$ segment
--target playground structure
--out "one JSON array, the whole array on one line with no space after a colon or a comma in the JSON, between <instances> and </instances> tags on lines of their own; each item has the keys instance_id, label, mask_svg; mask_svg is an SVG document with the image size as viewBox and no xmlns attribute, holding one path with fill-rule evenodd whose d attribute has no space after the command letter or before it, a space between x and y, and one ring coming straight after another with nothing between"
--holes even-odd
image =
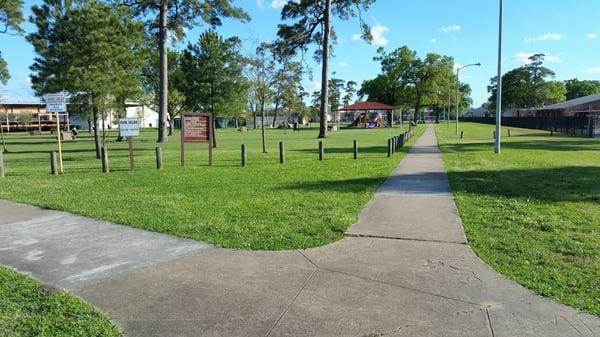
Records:
<instances>
[{"instance_id":1,"label":"playground structure","mask_svg":"<svg viewBox=\"0 0 600 337\"><path fill-rule=\"evenodd\" d=\"M345 106L338 111L345 112L346 117L351 117L353 121L348 127L363 128L392 127L394 118L393 113L395 108L392 106L376 102L361 102Z\"/></svg>"}]
</instances>

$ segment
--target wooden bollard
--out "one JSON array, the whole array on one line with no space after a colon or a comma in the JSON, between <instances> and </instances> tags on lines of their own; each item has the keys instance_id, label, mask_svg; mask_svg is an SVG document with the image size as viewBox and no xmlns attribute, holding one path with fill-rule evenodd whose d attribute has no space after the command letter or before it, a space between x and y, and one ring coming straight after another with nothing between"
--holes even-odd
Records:
<instances>
[{"instance_id":1,"label":"wooden bollard","mask_svg":"<svg viewBox=\"0 0 600 337\"><path fill-rule=\"evenodd\" d=\"M108 173L110 172L109 168L108 155L107 149L103 147L101 150L102 171L104 173Z\"/></svg>"},{"instance_id":2,"label":"wooden bollard","mask_svg":"<svg viewBox=\"0 0 600 337\"><path fill-rule=\"evenodd\" d=\"M161 147L157 147L155 148L156 158L156 169L160 170L163 168L163 164L162 149Z\"/></svg>"},{"instance_id":3,"label":"wooden bollard","mask_svg":"<svg viewBox=\"0 0 600 337\"><path fill-rule=\"evenodd\" d=\"M493 139L496 139L496 131L493 131Z\"/></svg>"},{"instance_id":4,"label":"wooden bollard","mask_svg":"<svg viewBox=\"0 0 600 337\"><path fill-rule=\"evenodd\" d=\"M461 139L463 139L464 131L461 131L460 138Z\"/></svg>"},{"instance_id":5,"label":"wooden bollard","mask_svg":"<svg viewBox=\"0 0 600 337\"><path fill-rule=\"evenodd\" d=\"M324 149L323 142L321 141L319 141L319 159L320 161L324 160Z\"/></svg>"},{"instance_id":6,"label":"wooden bollard","mask_svg":"<svg viewBox=\"0 0 600 337\"><path fill-rule=\"evenodd\" d=\"M3 149L0 149L0 178L6 177L5 176L4 160L3 153Z\"/></svg>"},{"instance_id":7,"label":"wooden bollard","mask_svg":"<svg viewBox=\"0 0 600 337\"><path fill-rule=\"evenodd\" d=\"M509 139L511 136L511 130L509 129L507 129Z\"/></svg>"},{"instance_id":8,"label":"wooden bollard","mask_svg":"<svg viewBox=\"0 0 600 337\"><path fill-rule=\"evenodd\" d=\"M551 137L554 136L554 131L555 130L551 129L550 134Z\"/></svg>"},{"instance_id":9,"label":"wooden bollard","mask_svg":"<svg viewBox=\"0 0 600 337\"><path fill-rule=\"evenodd\" d=\"M353 158L354 160L358 159L358 144L357 140L353 140Z\"/></svg>"},{"instance_id":10,"label":"wooden bollard","mask_svg":"<svg viewBox=\"0 0 600 337\"><path fill-rule=\"evenodd\" d=\"M241 166L244 167L246 166L247 162L247 149L246 144L242 144L241 147Z\"/></svg>"},{"instance_id":11,"label":"wooden bollard","mask_svg":"<svg viewBox=\"0 0 600 337\"><path fill-rule=\"evenodd\" d=\"M395 154L396 150L395 152L395 137L392 137L391 140L391 151L392 155Z\"/></svg>"},{"instance_id":12,"label":"wooden bollard","mask_svg":"<svg viewBox=\"0 0 600 337\"><path fill-rule=\"evenodd\" d=\"M281 164L284 164L285 162L285 149L284 144L281 140L279 143L279 160Z\"/></svg>"},{"instance_id":13,"label":"wooden bollard","mask_svg":"<svg viewBox=\"0 0 600 337\"><path fill-rule=\"evenodd\" d=\"M56 152L52 151L54 152L50 152L50 158L51 174L56 176L57 175L58 175L58 168L57 156Z\"/></svg>"},{"instance_id":14,"label":"wooden bollard","mask_svg":"<svg viewBox=\"0 0 600 337\"><path fill-rule=\"evenodd\" d=\"M387 157L391 157L392 151L392 142L391 138L388 138L387 147Z\"/></svg>"}]
</instances>

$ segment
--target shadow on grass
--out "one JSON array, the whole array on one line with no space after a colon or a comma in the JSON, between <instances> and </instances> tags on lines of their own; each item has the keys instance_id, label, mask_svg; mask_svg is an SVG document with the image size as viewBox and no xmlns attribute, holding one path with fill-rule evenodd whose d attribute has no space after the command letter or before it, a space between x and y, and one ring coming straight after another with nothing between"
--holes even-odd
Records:
<instances>
[{"instance_id":1,"label":"shadow on grass","mask_svg":"<svg viewBox=\"0 0 600 337\"><path fill-rule=\"evenodd\" d=\"M600 140L598 139L583 138L573 139L561 139L551 140L552 138L548 140L511 141L504 141L501 146L506 149L527 150L561 151L596 151L600 150ZM451 144L446 144L442 146L445 152L468 152L487 151L491 148L493 148L493 139L488 140L490 141L480 142L457 143Z\"/></svg>"},{"instance_id":2,"label":"shadow on grass","mask_svg":"<svg viewBox=\"0 0 600 337\"><path fill-rule=\"evenodd\" d=\"M288 184L281 187L283 189L294 190L298 190L310 192L316 192L329 191L341 193L360 193L375 189L385 181L388 177L374 177L370 178L362 178L338 180L326 180L300 183Z\"/></svg>"},{"instance_id":3,"label":"shadow on grass","mask_svg":"<svg viewBox=\"0 0 600 337\"><path fill-rule=\"evenodd\" d=\"M369 146L361 147L359 142L358 153L380 153L384 154L387 153L387 146ZM325 154L329 153L331 154L344 153L353 154L353 146L345 147L335 147L329 148L325 145L324 150ZM299 152L312 153L318 153L318 145L313 149L294 149L289 151Z\"/></svg>"},{"instance_id":4,"label":"shadow on grass","mask_svg":"<svg viewBox=\"0 0 600 337\"><path fill-rule=\"evenodd\" d=\"M578 167L543 168L527 169L516 169L492 171L449 172L448 174L453 192L464 192L469 194L496 197L533 199L542 202L587 202L600 203L600 167L594 166Z\"/></svg>"}]
</instances>

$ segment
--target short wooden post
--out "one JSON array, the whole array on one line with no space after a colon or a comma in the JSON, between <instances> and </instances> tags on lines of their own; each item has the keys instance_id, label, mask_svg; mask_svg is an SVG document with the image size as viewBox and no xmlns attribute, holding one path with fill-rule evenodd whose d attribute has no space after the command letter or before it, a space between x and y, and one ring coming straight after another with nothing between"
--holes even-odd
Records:
<instances>
[{"instance_id":1,"label":"short wooden post","mask_svg":"<svg viewBox=\"0 0 600 337\"><path fill-rule=\"evenodd\" d=\"M281 141L279 143L279 160L281 164L284 164L285 162L285 150L284 143L285 142Z\"/></svg>"},{"instance_id":2,"label":"short wooden post","mask_svg":"<svg viewBox=\"0 0 600 337\"><path fill-rule=\"evenodd\" d=\"M129 157L130 170L133 171L135 170L135 165L133 149L133 137L128 137L128 141Z\"/></svg>"},{"instance_id":3,"label":"short wooden post","mask_svg":"<svg viewBox=\"0 0 600 337\"><path fill-rule=\"evenodd\" d=\"M405 136L406 135L402 134L401 135L399 138L400 143L399 146L401 149L404 145L405 141Z\"/></svg>"},{"instance_id":4,"label":"short wooden post","mask_svg":"<svg viewBox=\"0 0 600 337\"><path fill-rule=\"evenodd\" d=\"M107 149L103 147L101 150L102 171L104 173L109 173L109 169L108 154Z\"/></svg>"},{"instance_id":5,"label":"short wooden post","mask_svg":"<svg viewBox=\"0 0 600 337\"><path fill-rule=\"evenodd\" d=\"M353 140L353 159L358 159L358 144L357 140Z\"/></svg>"},{"instance_id":6,"label":"short wooden post","mask_svg":"<svg viewBox=\"0 0 600 337\"><path fill-rule=\"evenodd\" d=\"M464 131L461 131L460 138L461 139L463 139Z\"/></svg>"},{"instance_id":7,"label":"short wooden post","mask_svg":"<svg viewBox=\"0 0 600 337\"><path fill-rule=\"evenodd\" d=\"M160 171L163 167L162 148L161 147L157 147L155 148L156 158L156 168Z\"/></svg>"},{"instance_id":8,"label":"short wooden post","mask_svg":"<svg viewBox=\"0 0 600 337\"><path fill-rule=\"evenodd\" d=\"M493 139L496 139L496 131L493 131Z\"/></svg>"},{"instance_id":9,"label":"short wooden post","mask_svg":"<svg viewBox=\"0 0 600 337\"><path fill-rule=\"evenodd\" d=\"M387 147L387 157L391 157L392 151L391 153L392 143L391 138L388 138Z\"/></svg>"},{"instance_id":10,"label":"short wooden post","mask_svg":"<svg viewBox=\"0 0 600 337\"><path fill-rule=\"evenodd\" d=\"M0 178L6 177L5 176L4 160L3 153L3 149L0 149Z\"/></svg>"},{"instance_id":11,"label":"short wooden post","mask_svg":"<svg viewBox=\"0 0 600 337\"><path fill-rule=\"evenodd\" d=\"M57 156L56 152L52 151L54 152L50 152L50 158L51 174L56 176L57 174L58 176L58 167Z\"/></svg>"},{"instance_id":12,"label":"short wooden post","mask_svg":"<svg viewBox=\"0 0 600 337\"><path fill-rule=\"evenodd\" d=\"M323 142L321 141L319 141L319 159L321 162L324 158L324 149Z\"/></svg>"},{"instance_id":13,"label":"short wooden post","mask_svg":"<svg viewBox=\"0 0 600 337\"><path fill-rule=\"evenodd\" d=\"M247 151L246 144L242 144L241 147L241 166L244 167L246 166L247 160Z\"/></svg>"},{"instance_id":14,"label":"short wooden post","mask_svg":"<svg viewBox=\"0 0 600 337\"><path fill-rule=\"evenodd\" d=\"M391 137L391 151L392 155L395 154L396 150L395 152L395 137Z\"/></svg>"},{"instance_id":15,"label":"short wooden post","mask_svg":"<svg viewBox=\"0 0 600 337\"><path fill-rule=\"evenodd\" d=\"M508 131L508 137L511 137L511 130L510 129L506 130Z\"/></svg>"},{"instance_id":16,"label":"short wooden post","mask_svg":"<svg viewBox=\"0 0 600 337\"><path fill-rule=\"evenodd\" d=\"M551 129L550 131L550 135L551 137L554 136L554 129Z\"/></svg>"}]
</instances>

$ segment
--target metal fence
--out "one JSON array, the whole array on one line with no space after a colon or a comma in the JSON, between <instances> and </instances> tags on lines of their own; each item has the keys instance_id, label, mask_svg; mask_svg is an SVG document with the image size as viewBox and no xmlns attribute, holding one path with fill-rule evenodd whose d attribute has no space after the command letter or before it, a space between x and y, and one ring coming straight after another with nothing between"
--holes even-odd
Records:
<instances>
[{"instance_id":1,"label":"metal fence","mask_svg":"<svg viewBox=\"0 0 600 337\"><path fill-rule=\"evenodd\" d=\"M600 137L600 117L596 116L587 116L583 117L502 117L502 126L551 131L573 135L579 135L591 137ZM495 124L495 117L464 117L460 119L465 122L469 122L485 124Z\"/></svg>"}]
</instances>

